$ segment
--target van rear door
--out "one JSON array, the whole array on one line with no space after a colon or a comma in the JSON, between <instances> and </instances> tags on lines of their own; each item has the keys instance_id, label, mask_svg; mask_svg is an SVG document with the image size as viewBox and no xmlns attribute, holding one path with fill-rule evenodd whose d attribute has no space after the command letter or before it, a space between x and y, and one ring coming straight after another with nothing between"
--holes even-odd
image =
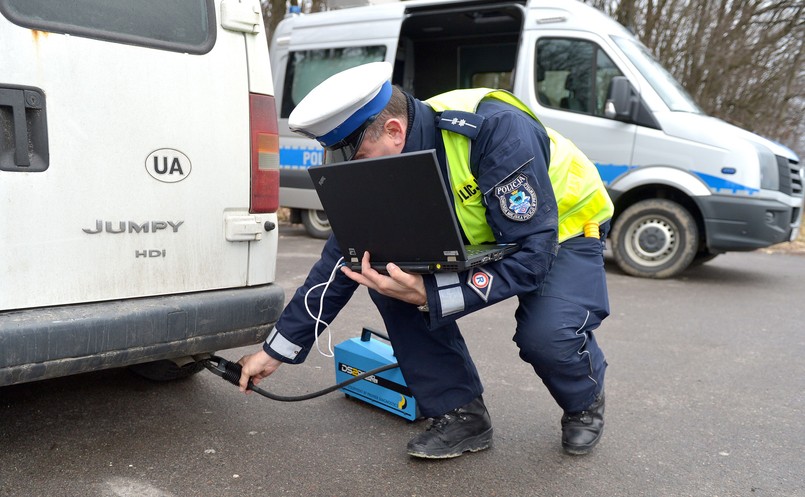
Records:
<instances>
[{"instance_id":1,"label":"van rear door","mask_svg":"<svg viewBox=\"0 0 805 497\"><path fill-rule=\"evenodd\" d=\"M250 91L250 69L253 89L269 95L273 92L269 68L248 67L248 50L268 50L236 27L245 18L248 25L249 9L237 8L218 19L219 1L148 2L0 0L3 45L16 48L0 52L0 120L7 133L20 133L20 116L27 121L28 134L43 137L28 150L34 167L22 160L0 170L0 251L6 261L0 268L0 310L227 288L273 281L276 234L264 231L265 221L277 220L275 213L250 213L251 159L250 108L261 103ZM26 156L16 150L7 138L0 153ZM264 149L276 148L276 138L262 141ZM25 99L41 99L33 105Z\"/></svg>"}]
</instances>

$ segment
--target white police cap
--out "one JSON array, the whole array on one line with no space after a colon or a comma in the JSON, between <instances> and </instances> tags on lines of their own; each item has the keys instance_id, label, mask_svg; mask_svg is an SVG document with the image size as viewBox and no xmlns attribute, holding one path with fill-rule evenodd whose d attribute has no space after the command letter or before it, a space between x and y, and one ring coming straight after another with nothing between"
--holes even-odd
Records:
<instances>
[{"instance_id":1,"label":"white police cap","mask_svg":"<svg viewBox=\"0 0 805 497\"><path fill-rule=\"evenodd\" d=\"M387 62L373 62L348 69L333 75L318 85L302 99L289 116L288 125L291 130L317 140L326 148L339 144L371 119L375 118L385 107L390 99L392 91L390 80L393 66Z\"/></svg>"}]
</instances>

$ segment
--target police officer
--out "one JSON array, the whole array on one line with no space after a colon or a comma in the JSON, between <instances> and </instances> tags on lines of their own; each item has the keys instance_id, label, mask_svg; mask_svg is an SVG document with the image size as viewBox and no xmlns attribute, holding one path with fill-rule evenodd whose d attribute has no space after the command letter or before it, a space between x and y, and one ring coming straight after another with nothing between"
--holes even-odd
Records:
<instances>
[{"instance_id":1,"label":"police officer","mask_svg":"<svg viewBox=\"0 0 805 497\"><path fill-rule=\"evenodd\" d=\"M334 75L312 90L288 117L291 130L318 140L326 150L326 160L339 162L435 148L454 203L456 217L468 243L518 242L521 250L503 259L462 273L410 274L389 263L386 276L370 268L370 253L363 256L361 273L342 267L328 288L320 319L330 323L360 284L366 286L384 321L398 362L423 416L433 418L429 428L408 442L408 455L425 458L448 458L489 448L492 441L492 423L482 397L483 386L455 320L512 296L518 297L514 338L521 358L530 364L564 412L561 420L563 449L570 454L586 454L599 442L604 426L604 375L607 363L593 333L609 312L602 244L614 209L594 165L569 141L543 125L524 104L508 92L488 89L455 90L421 102L390 84L391 65L382 61L355 67ZM313 343L316 326L305 307L305 297L311 305L320 302L321 289L308 290L327 280L342 255L332 235L302 286L297 291L259 352L242 357L241 391L245 391L250 377L256 385L283 364L303 362Z\"/></svg>"}]
</instances>

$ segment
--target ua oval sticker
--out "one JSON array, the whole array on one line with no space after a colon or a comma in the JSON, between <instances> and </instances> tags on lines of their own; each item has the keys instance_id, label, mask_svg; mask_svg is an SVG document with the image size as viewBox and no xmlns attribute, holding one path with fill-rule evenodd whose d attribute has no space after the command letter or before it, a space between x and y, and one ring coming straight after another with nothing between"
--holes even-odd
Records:
<instances>
[{"instance_id":1,"label":"ua oval sticker","mask_svg":"<svg viewBox=\"0 0 805 497\"><path fill-rule=\"evenodd\" d=\"M164 148L153 152L146 158L145 165L147 172L154 178L162 182L173 183L178 182L186 178L192 172L192 166L188 157L180 151L174 149Z\"/></svg>"}]
</instances>

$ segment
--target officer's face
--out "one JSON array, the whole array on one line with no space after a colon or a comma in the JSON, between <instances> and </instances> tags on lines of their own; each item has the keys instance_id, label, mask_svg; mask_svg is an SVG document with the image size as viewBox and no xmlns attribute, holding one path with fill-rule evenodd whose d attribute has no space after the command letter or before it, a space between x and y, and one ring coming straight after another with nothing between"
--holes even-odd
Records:
<instances>
[{"instance_id":1,"label":"officer's face","mask_svg":"<svg viewBox=\"0 0 805 497\"><path fill-rule=\"evenodd\" d=\"M392 118L387 121L384 126L383 132L377 140L373 140L368 136L365 137L353 159L362 159L400 154L405 144L405 132L406 128L398 119Z\"/></svg>"}]
</instances>

